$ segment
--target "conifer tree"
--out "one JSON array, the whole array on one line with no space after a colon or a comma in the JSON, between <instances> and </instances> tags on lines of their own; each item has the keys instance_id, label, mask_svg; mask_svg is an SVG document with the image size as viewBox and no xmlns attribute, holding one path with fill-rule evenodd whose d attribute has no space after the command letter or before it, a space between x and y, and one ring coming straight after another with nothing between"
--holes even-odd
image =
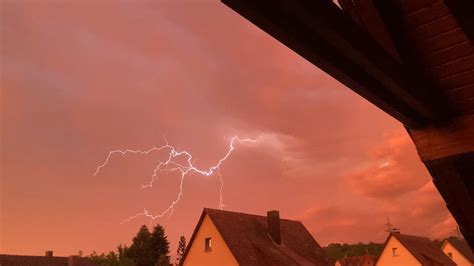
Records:
<instances>
[{"instance_id":1,"label":"conifer tree","mask_svg":"<svg viewBox=\"0 0 474 266\"><path fill-rule=\"evenodd\" d=\"M154 265L157 258L153 261L152 254L151 235L146 225L142 225L137 234L133 239L133 243L129 248L127 252L126 256L130 258L135 262L137 266L147 266Z\"/></svg>"},{"instance_id":2,"label":"conifer tree","mask_svg":"<svg viewBox=\"0 0 474 266\"><path fill-rule=\"evenodd\" d=\"M167 239L164 228L161 225L157 224L153 229L153 231L151 235L151 260L156 263L159 259L161 264L162 263L169 263L167 264L168 266L170 262L169 251L169 242Z\"/></svg>"},{"instance_id":3,"label":"conifer tree","mask_svg":"<svg viewBox=\"0 0 474 266\"><path fill-rule=\"evenodd\" d=\"M182 237L181 235L179 243L177 250L177 256L176 261L177 259L176 265L179 265L183 257L184 253L186 249L186 239L183 235Z\"/></svg>"}]
</instances>

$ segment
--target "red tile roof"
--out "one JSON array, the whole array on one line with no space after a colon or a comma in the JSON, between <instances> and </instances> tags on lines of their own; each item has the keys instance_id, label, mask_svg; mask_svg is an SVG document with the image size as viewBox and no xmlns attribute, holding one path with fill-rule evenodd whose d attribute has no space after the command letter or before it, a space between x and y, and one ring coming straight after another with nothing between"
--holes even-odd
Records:
<instances>
[{"instance_id":1,"label":"red tile roof","mask_svg":"<svg viewBox=\"0 0 474 266\"><path fill-rule=\"evenodd\" d=\"M450 243L467 259L472 263L474 263L474 253L469 246L467 242L463 239L447 239L449 240L445 240Z\"/></svg>"},{"instance_id":2,"label":"red tile roof","mask_svg":"<svg viewBox=\"0 0 474 266\"><path fill-rule=\"evenodd\" d=\"M329 262L321 247L306 229L301 222L292 220L282 219L280 221L282 244L278 245L274 243L268 233L266 216L262 216L219 210L205 208L190 240L184 259L205 216L208 215L240 265L305 265L328 266Z\"/></svg>"},{"instance_id":3,"label":"red tile roof","mask_svg":"<svg viewBox=\"0 0 474 266\"><path fill-rule=\"evenodd\" d=\"M391 233L385 244L387 243L391 236L395 237L422 265L445 266L457 266L447 255L443 253L441 249L437 248L432 241L428 238L397 233Z\"/></svg>"},{"instance_id":4,"label":"red tile roof","mask_svg":"<svg viewBox=\"0 0 474 266\"><path fill-rule=\"evenodd\" d=\"M53 256L49 257L45 256L32 256L14 255L10 255L0 254L0 265L3 266L69 266L69 257L57 257ZM77 258L76 262L75 262L74 266L99 266L93 262L88 258Z\"/></svg>"}]
</instances>

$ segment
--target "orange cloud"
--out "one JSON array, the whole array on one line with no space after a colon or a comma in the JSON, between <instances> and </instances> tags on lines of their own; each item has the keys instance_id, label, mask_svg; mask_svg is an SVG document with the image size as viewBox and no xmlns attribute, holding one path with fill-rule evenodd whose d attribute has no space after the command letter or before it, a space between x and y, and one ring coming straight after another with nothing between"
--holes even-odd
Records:
<instances>
[{"instance_id":1,"label":"orange cloud","mask_svg":"<svg viewBox=\"0 0 474 266\"><path fill-rule=\"evenodd\" d=\"M370 152L368 165L362 169L351 173L347 178L357 192L363 195L375 198L390 198L397 197L418 189L430 179L429 174L425 167L420 160L416 153L414 145L406 133L397 133L390 136Z\"/></svg>"}]
</instances>

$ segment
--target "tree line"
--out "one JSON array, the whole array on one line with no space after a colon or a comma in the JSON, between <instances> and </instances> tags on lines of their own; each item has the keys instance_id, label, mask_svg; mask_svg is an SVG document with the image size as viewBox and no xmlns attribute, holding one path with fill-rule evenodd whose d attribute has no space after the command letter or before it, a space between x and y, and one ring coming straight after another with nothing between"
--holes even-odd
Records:
<instances>
[{"instance_id":1,"label":"tree line","mask_svg":"<svg viewBox=\"0 0 474 266\"><path fill-rule=\"evenodd\" d=\"M119 245L116 251L111 251L106 254L104 253L99 254L94 251L88 257L97 264L103 266L166 266L173 265L170 260L169 242L167 239L164 228L158 224L152 228L151 233L146 225L142 225L134 238L133 238L131 246ZM184 236L181 236L178 247L175 265L178 265L183 255L186 248L186 240Z\"/></svg>"},{"instance_id":2,"label":"tree line","mask_svg":"<svg viewBox=\"0 0 474 266\"><path fill-rule=\"evenodd\" d=\"M367 244L363 243L348 244L346 243L341 244L339 243L332 243L327 246L323 248L327 256L333 261L335 261L344 258L344 257L361 256L366 254L378 257L382 251L384 244L382 243L375 243L371 242Z\"/></svg>"}]
</instances>

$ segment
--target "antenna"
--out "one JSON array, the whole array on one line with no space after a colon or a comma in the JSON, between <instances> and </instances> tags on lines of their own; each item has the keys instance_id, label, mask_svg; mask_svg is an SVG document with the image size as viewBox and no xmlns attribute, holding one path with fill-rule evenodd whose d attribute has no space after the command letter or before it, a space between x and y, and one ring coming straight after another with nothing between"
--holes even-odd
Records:
<instances>
[{"instance_id":1,"label":"antenna","mask_svg":"<svg viewBox=\"0 0 474 266\"><path fill-rule=\"evenodd\" d=\"M387 223L383 224L387 227L386 228L384 231L390 233L392 233L394 231L393 228L393 224L391 224L388 215L387 218Z\"/></svg>"}]
</instances>

